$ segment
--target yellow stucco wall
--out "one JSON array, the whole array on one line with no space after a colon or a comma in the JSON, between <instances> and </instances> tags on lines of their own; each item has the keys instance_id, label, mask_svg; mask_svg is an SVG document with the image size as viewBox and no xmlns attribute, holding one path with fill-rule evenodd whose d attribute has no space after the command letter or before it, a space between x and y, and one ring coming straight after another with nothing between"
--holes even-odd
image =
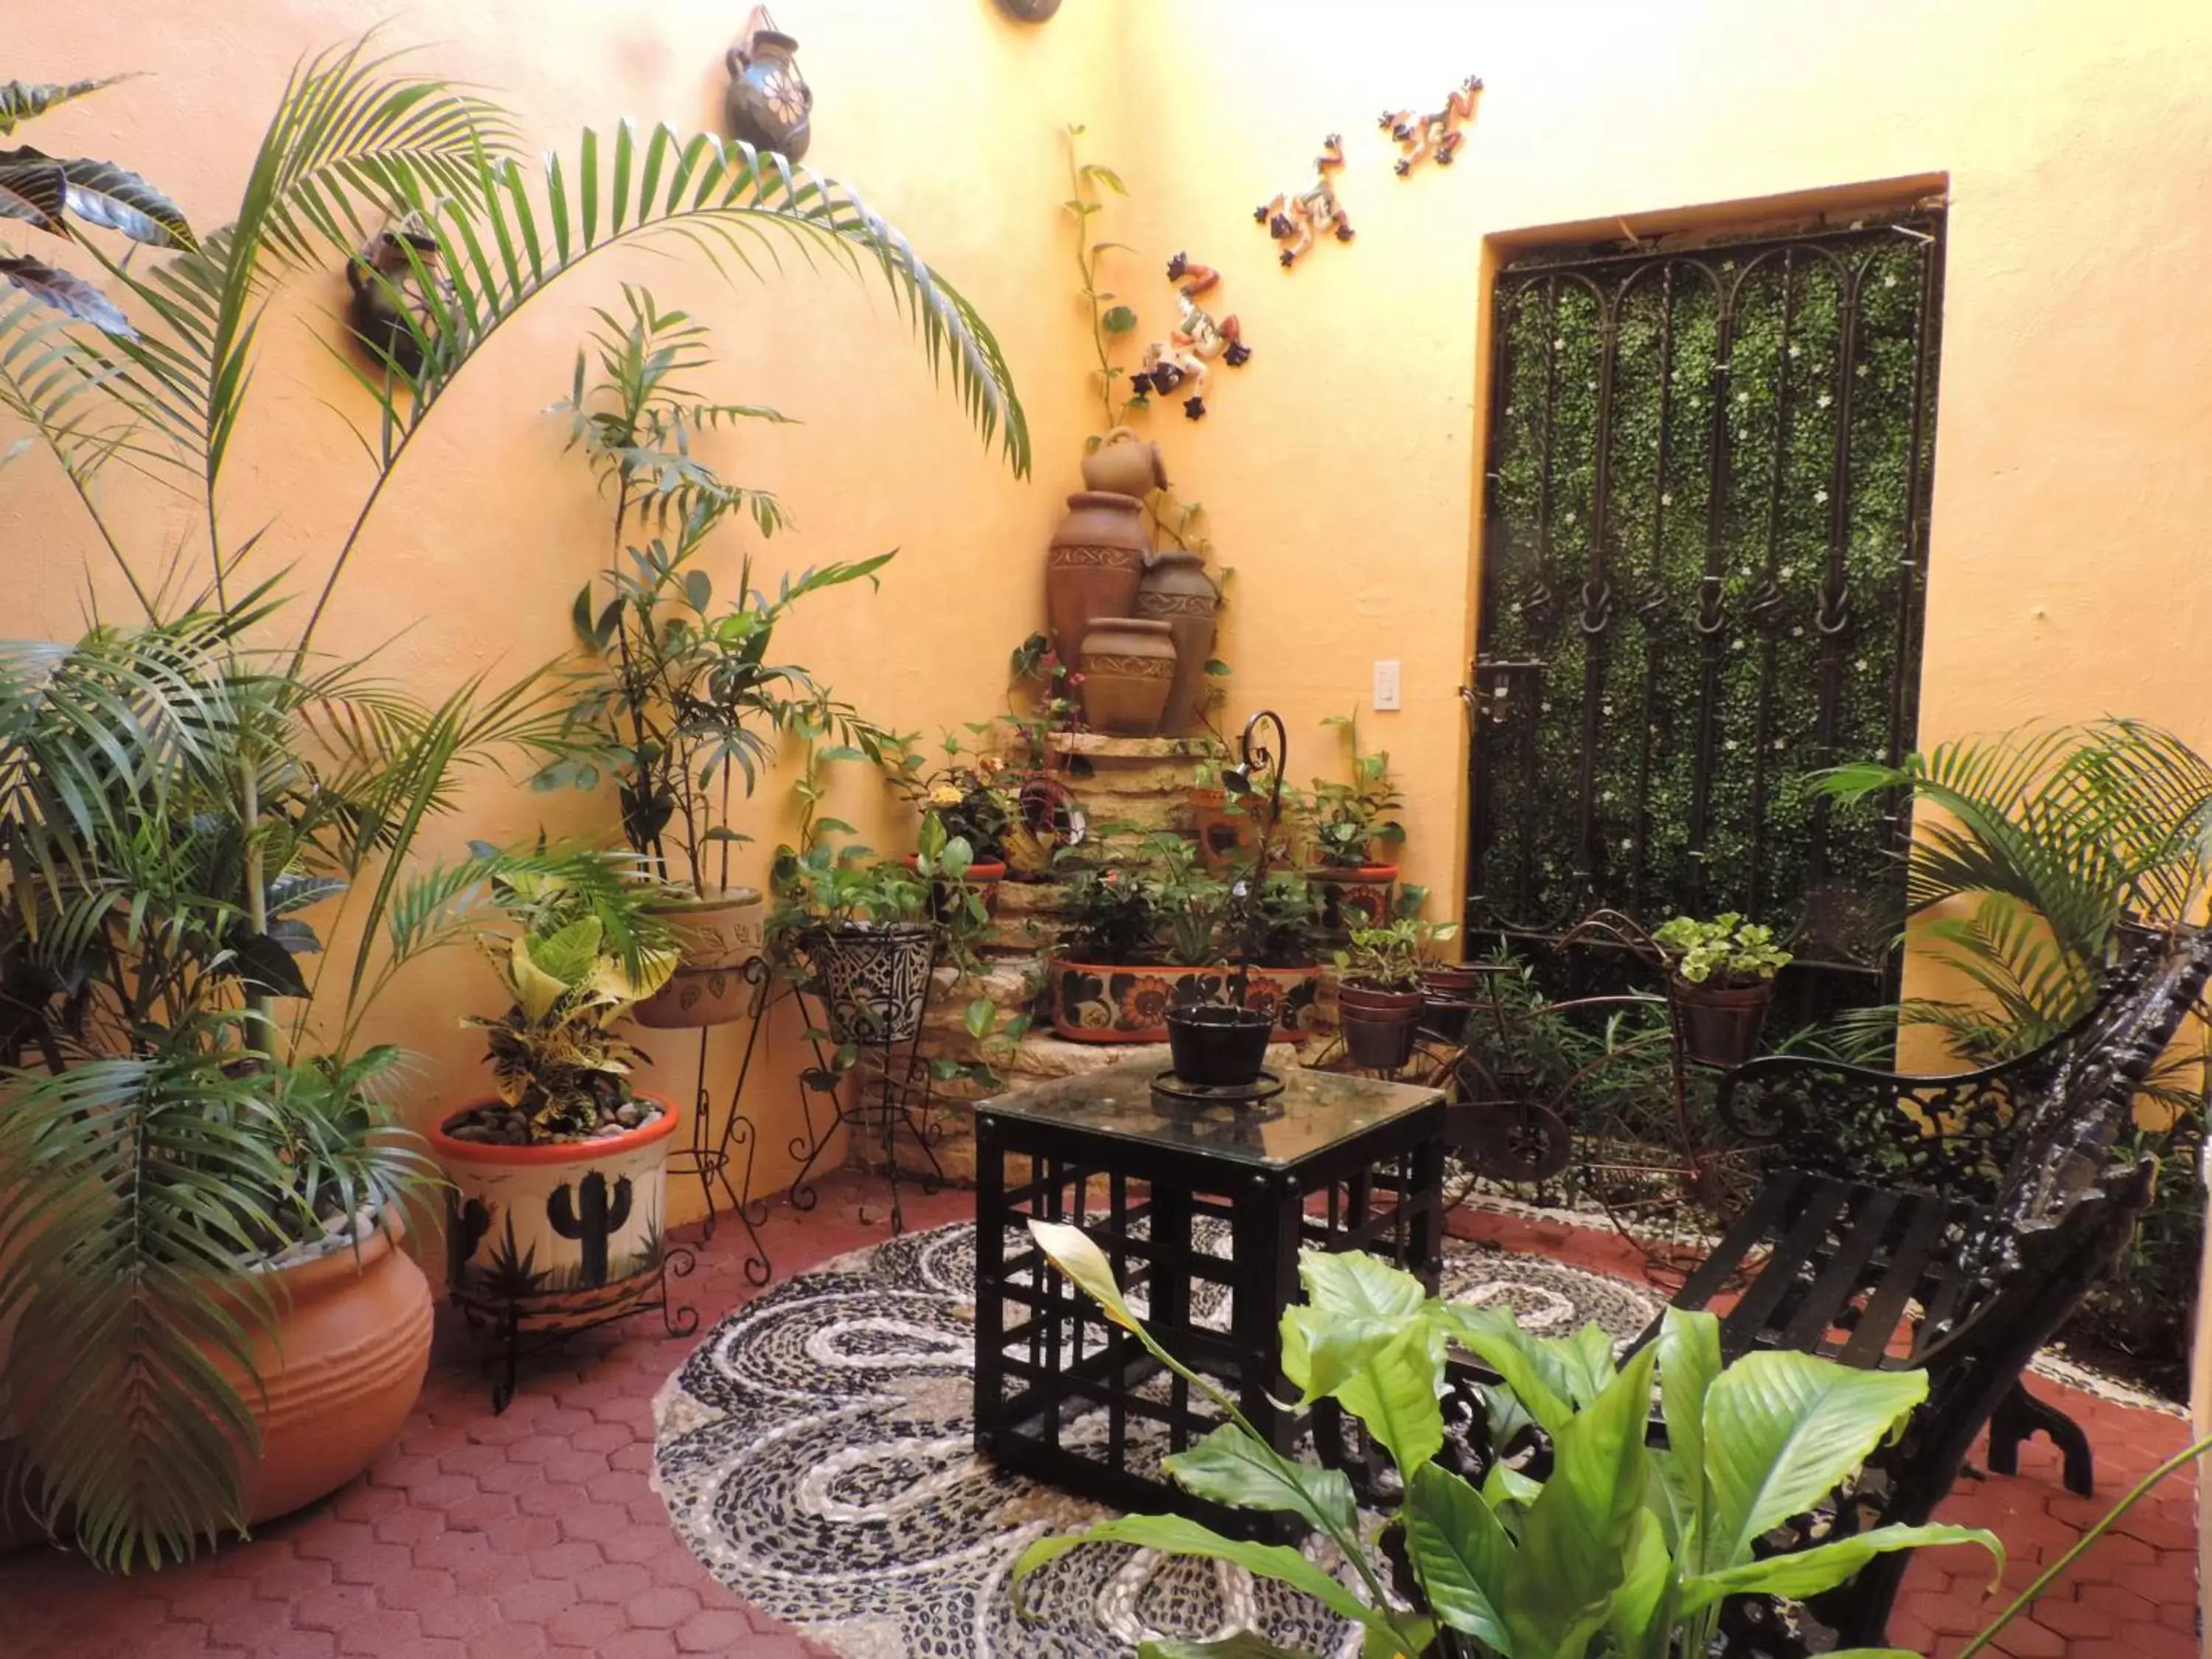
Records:
<instances>
[{"instance_id":1,"label":"yellow stucco wall","mask_svg":"<svg viewBox=\"0 0 2212 1659\"><path fill-rule=\"evenodd\" d=\"M1116 278L1152 323L1169 316L1163 261L1178 247L1218 268L1257 355L1221 381L1201 425L1165 405L1149 418L1237 577L1224 651L1237 665L1232 714L1273 704L1291 720L1295 777L1334 759L1318 719L1364 701L1375 659L1404 664L1405 712L1364 720L1407 785L1409 876L1455 891L1465 834L1461 684L1471 647L1486 265L1502 237L1887 179L1945 178L1951 205L1922 731L1929 736L2115 710L2154 718L2212 746L2199 559L2211 508L2212 337L2203 284L2212 263L2212 11L2199 2L1703 0L1703 3L1325 5L1309 0L1072 0L1041 30L1008 23L988 0L787 0L781 11L817 95L812 165L855 185L974 299L1001 337L1036 428L1036 478L1013 482L928 378L881 291L806 274L732 289L684 264L617 255L499 341L433 421L342 592L333 647L399 636L387 663L428 690L480 668L519 669L563 647L566 601L602 557L605 524L545 406L563 392L586 308L627 276L709 319L730 359L726 394L778 404L808 423L732 442L732 470L783 492L799 526L768 567L902 548L880 596L831 595L779 641L878 716L928 732L1000 707L1004 654L1040 617L1040 552L1091 421L1064 218L1061 125L1079 118L1134 192L1109 231L1135 246ZM42 78L138 67L154 75L41 122L35 142L142 165L205 222L222 215L291 59L357 27L357 9L327 0L181 0L15 19L0 72ZM737 7L686 1L615 11L575 0L486 0L402 13L388 33L512 105L532 143L568 144L580 122L714 123ZM269 331L260 410L234 482L239 524L271 518L270 552L312 574L360 485L350 443L320 401L348 393L310 331L330 322L296 303ZM64 494L29 460L0 477L0 631L66 632L82 613L88 547ZM387 1004L380 1029L427 1051L418 1105L427 1117L474 1089L474 1047L453 1017L491 998L483 966L459 956L425 969ZM1351 155L1339 187L1359 235L1283 274L1250 210L1297 179L1332 129ZM1374 116L1385 106L1431 107L1469 71L1489 86L1458 165L1397 181ZM481 787L453 839L605 825L604 806ZM763 1108L765 1163L777 1163L793 1115L789 1031ZM783 796L771 785L750 826L773 842ZM868 823L873 791L858 780L849 815Z\"/></svg>"}]
</instances>

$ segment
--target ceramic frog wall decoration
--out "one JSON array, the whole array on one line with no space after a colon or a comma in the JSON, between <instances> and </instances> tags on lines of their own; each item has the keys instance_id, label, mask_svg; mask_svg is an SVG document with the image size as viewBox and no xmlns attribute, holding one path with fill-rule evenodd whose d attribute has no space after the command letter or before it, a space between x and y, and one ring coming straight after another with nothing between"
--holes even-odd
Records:
<instances>
[{"instance_id":1,"label":"ceramic frog wall decoration","mask_svg":"<svg viewBox=\"0 0 2212 1659\"><path fill-rule=\"evenodd\" d=\"M1432 158L1438 166L1449 166L1465 138L1460 125L1473 117L1475 96L1484 88L1480 76L1469 76L1451 94L1443 110L1418 117L1410 111L1385 112L1378 125L1397 142L1401 154L1394 164L1394 171L1401 179L1408 177L1421 161Z\"/></svg>"},{"instance_id":2,"label":"ceramic frog wall decoration","mask_svg":"<svg viewBox=\"0 0 2212 1659\"><path fill-rule=\"evenodd\" d=\"M1282 246L1278 255L1280 264L1288 270L1298 258L1310 251L1318 235L1330 234L1341 243L1352 240L1354 231L1334 191L1331 175L1344 166L1340 134L1331 134L1325 139L1322 152L1315 161L1316 178L1312 184L1283 191L1255 209L1254 216Z\"/></svg>"},{"instance_id":3,"label":"ceramic frog wall decoration","mask_svg":"<svg viewBox=\"0 0 2212 1659\"><path fill-rule=\"evenodd\" d=\"M1194 389L1183 405L1188 418L1203 419L1210 364L1217 360L1233 368L1242 367L1252 356L1235 314L1216 320L1200 302L1200 297L1219 285L1219 273L1212 268L1191 262L1181 251L1168 263L1167 276L1176 284L1179 321L1165 340L1152 342L1146 349L1140 370L1132 379L1132 389L1139 395L1170 394L1188 382Z\"/></svg>"}]
</instances>

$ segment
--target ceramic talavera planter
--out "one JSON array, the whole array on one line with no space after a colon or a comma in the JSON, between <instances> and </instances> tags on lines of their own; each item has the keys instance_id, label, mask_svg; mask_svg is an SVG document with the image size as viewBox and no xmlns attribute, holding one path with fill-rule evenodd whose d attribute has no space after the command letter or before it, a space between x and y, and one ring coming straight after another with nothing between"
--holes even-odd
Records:
<instances>
[{"instance_id":1,"label":"ceramic talavera planter","mask_svg":"<svg viewBox=\"0 0 2212 1659\"><path fill-rule=\"evenodd\" d=\"M770 27L764 7L754 9L744 40L731 48L725 61L732 78L724 97L726 119L732 135L761 150L778 152L794 163L804 157L811 139L811 111L814 95L796 64L797 40Z\"/></svg>"},{"instance_id":2,"label":"ceramic talavera planter","mask_svg":"<svg viewBox=\"0 0 2212 1659\"><path fill-rule=\"evenodd\" d=\"M924 923L896 923L882 926L859 924L807 933L799 945L813 973L831 1036L840 1043L894 1044L912 1041L918 1035L926 1008L935 953L935 929Z\"/></svg>"},{"instance_id":3,"label":"ceramic talavera planter","mask_svg":"<svg viewBox=\"0 0 2212 1659\"><path fill-rule=\"evenodd\" d=\"M1235 969L1218 964L1200 968L1161 964L1126 966L1089 964L1053 957L1048 963L1047 979L1052 1022L1057 1034L1073 1041L1099 1043L1146 1043L1168 1042L1167 1014L1171 1008L1231 1004ZM1277 968L1252 968L1245 1006L1273 1014L1272 1040L1294 1042L1312 1029L1321 973L1317 967Z\"/></svg>"},{"instance_id":4,"label":"ceramic talavera planter","mask_svg":"<svg viewBox=\"0 0 2212 1659\"><path fill-rule=\"evenodd\" d=\"M1307 871L1307 877L1319 903L1321 926L1325 933L1340 937L1359 929L1385 926L1391 915L1398 866L1377 864L1358 866L1322 866Z\"/></svg>"},{"instance_id":5,"label":"ceramic talavera planter","mask_svg":"<svg viewBox=\"0 0 2212 1659\"><path fill-rule=\"evenodd\" d=\"M648 910L667 923L677 939L681 962L668 982L632 1011L639 1024L657 1029L696 1028L728 1023L750 1013L753 987L743 970L764 950L766 908L763 895L756 889L739 887L718 890L707 897L653 904Z\"/></svg>"},{"instance_id":6,"label":"ceramic talavera planter","mask_svg":"<svg viewBox=\"0 0 2212 1659\"><path fill-rule=\"evenodd\" d=\"M447 1200L447 1274L452 1294L462 1304L518 1304L525 1330L558 1321L582 1303L604 1306L626 1285L641 1297L656 1282L661 1261L667 1145L679 1121L672 1103L641 1094L639 1098L660 1109L658 1117L616 1136L580 1141L518 1146L455 1140L445 1131L484 1102L470 1103L428 1136L453 1187Z\"/></svg>"}]
</instances>

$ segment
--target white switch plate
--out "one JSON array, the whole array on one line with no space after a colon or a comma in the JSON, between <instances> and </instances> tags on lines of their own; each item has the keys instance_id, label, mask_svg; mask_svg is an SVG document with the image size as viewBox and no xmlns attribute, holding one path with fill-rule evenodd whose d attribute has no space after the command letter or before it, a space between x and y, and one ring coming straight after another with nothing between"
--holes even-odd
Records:
<instances>
[{"instance_id":1,"label":"white switch plate","mask_svg":"<svg viewBox=\"0 0 2212 1659\"><path fill-rule=\"evenodd\" d=\"M1401 706L1401 662L1395 660L1376 660L1373 670L1372 705L1377 712L1398 711Z\"/></svg>"}]
</instances>

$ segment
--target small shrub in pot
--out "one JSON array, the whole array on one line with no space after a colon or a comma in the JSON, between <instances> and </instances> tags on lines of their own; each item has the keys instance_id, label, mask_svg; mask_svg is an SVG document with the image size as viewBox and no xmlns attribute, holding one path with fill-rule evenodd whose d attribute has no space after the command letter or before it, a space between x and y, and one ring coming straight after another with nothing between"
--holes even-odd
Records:
<instances>
[{"instance_id":1,"label":"small shrub in pot","mask_svg":"<svg viewBox=\"0 0 2212 1659\"><path fill-rule=\"evenodd\" d=\"M1723 1068L1741 1064L1752 1057L1772 997L1774 975L1793 958L1774 944L1771 928L1745 922L1740 914L1729 911L1708 921L1679 915L1656 930L1652 939L1668 952L1674 999L1681 1012L1683 1045L1691 1060Z\"/></svg>"},{"instance_id":2,"label":"small shrub in pot","mask_svg":"<svg viewBox=\"0 0 2212 1659\"><path fill-rule=\"evenodd\" d=\"M1426 946L1456 935L1455 925L1431 925L1415 916L1402 916L1387 927L1359 929L1335 958L1341 977L1339 995L1343 1036L1352 1062L1365 1070L1395 1071L1408 1062L1425 1004L1421 977Z\"/></svg>"}]
</instances>

